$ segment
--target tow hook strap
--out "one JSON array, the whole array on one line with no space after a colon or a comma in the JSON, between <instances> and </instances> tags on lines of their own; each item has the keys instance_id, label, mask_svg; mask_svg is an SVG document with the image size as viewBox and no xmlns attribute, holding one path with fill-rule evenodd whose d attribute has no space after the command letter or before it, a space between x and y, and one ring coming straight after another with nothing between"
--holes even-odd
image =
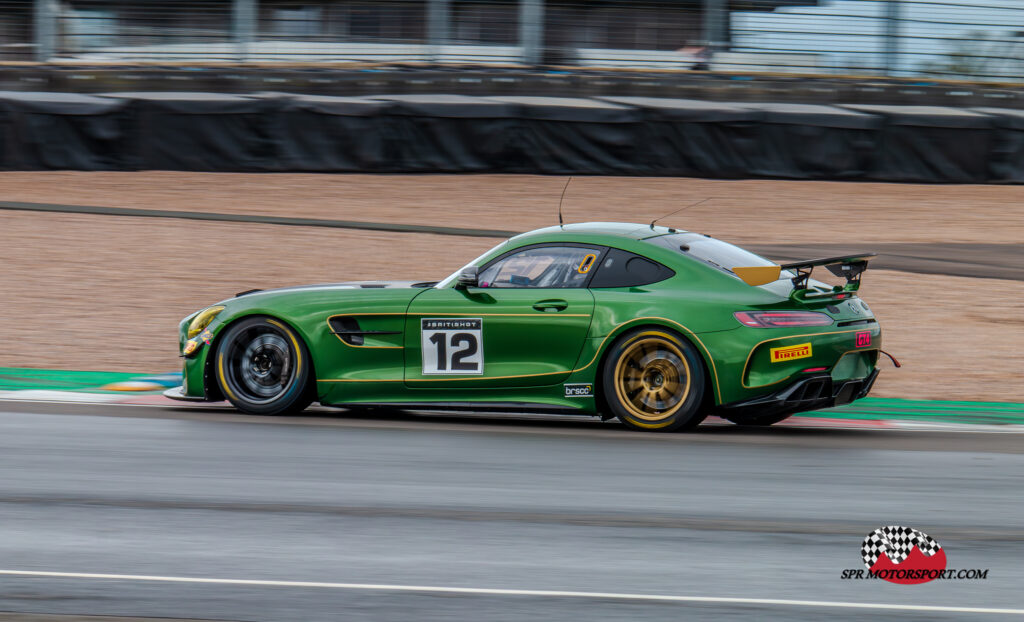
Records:
<instances>
[{"instance_id":1,"label":"tow hook strap","mask_svg":"<svg viewBox=\"0 0 1024 622\"><path fill-rule=\"evenodd\" d=\"M880 352L890 358L896 368L898 368L902 367L902 366L898 360L891 354L883 350L880 350Z\"/></svg>"}]
</instances>

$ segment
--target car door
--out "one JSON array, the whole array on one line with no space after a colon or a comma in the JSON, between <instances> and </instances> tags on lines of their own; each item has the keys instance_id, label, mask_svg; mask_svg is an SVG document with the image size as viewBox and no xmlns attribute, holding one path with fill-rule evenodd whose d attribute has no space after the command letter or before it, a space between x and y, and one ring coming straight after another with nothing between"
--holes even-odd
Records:
<instances>
[{"instance_id":1,"label":"car door","mask_svg":"<svg viewBox=\"0 0 1024 622\"><path fill-rule=\"evenodd\" d=\"M587 287L593 266L597 266L604 249L593 245L546 244L519 248L502 255L480 268L477 287L456 286L426 291L415 298L409 308L406 323L406 383L410 388L507 387L524 387L556 384L565 380L574 368L589 330L595 299Z\"/></svg>"}]
</instances>

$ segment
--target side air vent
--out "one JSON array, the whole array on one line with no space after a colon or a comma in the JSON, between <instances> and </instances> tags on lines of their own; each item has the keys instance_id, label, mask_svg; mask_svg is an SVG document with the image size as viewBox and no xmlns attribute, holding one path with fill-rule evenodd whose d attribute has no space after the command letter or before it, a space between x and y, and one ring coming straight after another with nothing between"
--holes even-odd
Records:
<instances>
[{"instance_id":1,"label":"side air vent","mask_svg":"<svg viewBox=\"0 0 1024 622\"><path fill-rule=\"evenodd\" d=\"M339 336L345 343L356 346L362 346L364 343L364 338L360 331L360 327L357 321L351 317L337 316L329 318L329 324L333 332Z\"/></svg>"},{"instance_id":2,"label":"side air vent","mask_svg":"<svg viewBox=\"0 0 1024 622\"><path fill-rule=\"evenodd\" d=\"M359 324L355 318L347 316L332 316L328 320L332 333L338 336L341 340L350 345L357 346L364 346L366 335L376 336L387 335L401 335L403 331L385 330L368 330L361 328Z\"/></svg>"}]
</instances>

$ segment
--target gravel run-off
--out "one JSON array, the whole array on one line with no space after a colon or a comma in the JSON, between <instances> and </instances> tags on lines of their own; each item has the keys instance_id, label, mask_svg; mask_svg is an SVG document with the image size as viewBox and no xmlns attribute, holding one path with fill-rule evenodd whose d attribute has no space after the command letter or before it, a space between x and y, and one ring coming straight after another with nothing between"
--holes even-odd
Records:
<instances>
[{"instance_id":1,"label":"gravel run-off","mask_svg":"<svg viewBox=\"0 0 1024 622\"><path fill-rule=\"evenodd\" d=\"M498 239L127 217L0 211L0 287L5 317L0 366L160 372L177 369L176 324L186 314L246 289L343 280L402 278L430 280L445 276L497 243ZM565 195L566 222L605 220L645 222L708 196L714 199L661 222L742 244L833 243L870 249L875 242L1023 242L1024 216L1019 186L955 186L863 183L575 177ZM556 206L566 177L466 175L400 175L222 174L145 171L128 173L0 173L0 200L170 210L189 210L517 230L527 230L556 223ZM1024 282L873 270L866 274L861 292L883 324L885 348L905 363L898 371L885 364L873 396L998 401L1024 401L1024 322L1019 311Z\"/></svg>"}]
</instances>

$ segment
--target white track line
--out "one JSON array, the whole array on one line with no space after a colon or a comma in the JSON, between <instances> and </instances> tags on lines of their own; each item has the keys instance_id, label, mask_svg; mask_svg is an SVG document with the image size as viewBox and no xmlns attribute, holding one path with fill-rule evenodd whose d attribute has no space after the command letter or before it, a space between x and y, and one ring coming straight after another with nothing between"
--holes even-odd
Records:
<instances>
[{"instance_id":1,"label":"white track line","mask_svg":"<svg viewBox=\"0 0 1024 622\"><path fill-rule=\"evenodd\" d=\"M47 390L19 390L15 391L0 391L0 400L9 401L43 402L49 403L94 404L113 403L126 398L126 394L108 394Z\"/></svg>"},{"instance_id":2,"label":"white track line","mask_svg":"<svg viewBox=\"0 0 1024 622\"><path fill-rule=\"evenodd\" d=\"M13 570L0 570L0 575L34 577L97 579L229 585L316 588L380 591L544 597L640 601L783 606L901 611L1024 615L1024 609L981 608L948 606L890 604L754 598L687 596L621 593L453 587L406 585L262 580L160 576Z\"/></svg>"}]
</instances>

